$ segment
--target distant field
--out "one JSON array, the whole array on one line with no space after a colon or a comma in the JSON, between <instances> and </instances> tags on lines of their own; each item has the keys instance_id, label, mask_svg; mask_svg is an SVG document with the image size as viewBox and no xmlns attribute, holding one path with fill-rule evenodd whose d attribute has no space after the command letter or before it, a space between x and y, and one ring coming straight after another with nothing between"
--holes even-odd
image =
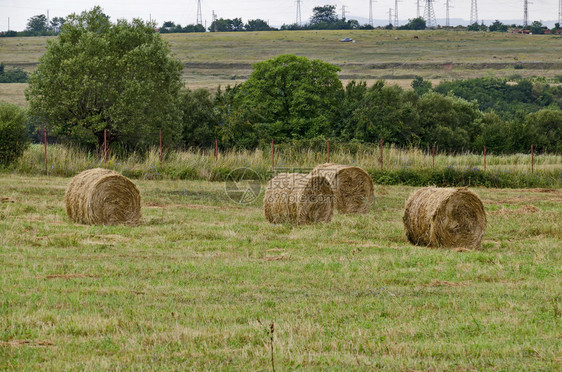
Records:
<instances>
[{"instance_id":1,"label":"distant field","mask_svg":"<svg viewBox=\"0 0 562 372\"><path fill-rule=\"evenodd\" d=\"M263 217L262 196L253 205L241 206L229 200L220 182L135 180L143 196L143 217L139 226L88 226L71 223L64 214L63 195L69 179L53 177L24 177L5 174L0 175L0 370L14 371L185 370L271 370L272 351L276 370L336 370L443 371L499 370L503 371L558 370L562 367L560 328L562 320L562 235L559 222L562 206L561 190L536 189L530 190L473 189L483 200L489 221L482 250L434 249L412 246L405 238L401 219L404 203L414 188L376 185L374 206L368 215L335 215L331 223L315 226L271 225ZM273 342L268 330L274 324Z\"/></svg>"},{"instance_id":2,"label":"distant field","mask_svg":"<svg viewBox=\"0 0 562 372\"><path fill-rule=\"evenodd\" d=\"M341 66L341 80L362 79L370 82L382 78L407 88L413 76L419 75L437 82L444 79L452 79L487 76L542 76L549 78L562 74L562 36L444 31L378 31L310 31L235 33L169 34L162 36L170 42L174 55L185 64L184 79L189 87L214 89L219 85L233 84L244 81L252 71L251 67L253 63L279 55L289 53L320 59ZM19 67L32 72L45 50L48 37L28 38L0 38L0 62L4 62L9 67ZM0 84L0 98L22 104L21 89L13 89ZM337 40L351 36L357 43L342 43ZM19 98L3 98L18 94ZM413 39L416 34L420 39Z\"/></svg>"}]
</instances>

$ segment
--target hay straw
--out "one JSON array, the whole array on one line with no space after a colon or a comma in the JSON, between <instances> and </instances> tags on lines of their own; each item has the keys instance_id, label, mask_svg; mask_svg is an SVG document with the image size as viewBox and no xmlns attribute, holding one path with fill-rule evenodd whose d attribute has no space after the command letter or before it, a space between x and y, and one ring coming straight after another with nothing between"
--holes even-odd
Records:
<instances>
[{"instance_id":1,"label":"hay straw","mask_svg":"<svg viewBox=\"0 0 562 372\"><path fill-rule=\"evenodd\" d=\"M284 223L305 224L323 222L328 222L332 219L334 200L334 195L329 183L326 178L317 175L294 173L281 173L268 182L264 200L264 210L266 219L272 223Z\"/></svg>"},{"instance_id":2,"label":"hay straw","mask_svg":"<svg viewBox=\"0 0 562 372\"><path fill-rule=\"evenodd\" d=\"M407 238L412 244L436 247L450 247L481 248L481 242L485 233L487 220L483 204L477 195L465 188L443 188L429 187L418 190L411 195L405 205L403 220Z\"/></svg>"},{"instance_id":3,"label":"hay straw","mask_svg":"<svg viewBox=\"0 0 562 372\"><path fill-rule=\"evenodd\" d=\"M374 188L372 180L368 173L359 167L349 166L331 163L327 163L318 166L313 169L312 174L320 175L326 177L330 183L336 199L336 208L341 213L368 213L372 204L374 193Z\"/></svg>"},{"instance_id":4,"label":"hay straw","mask_svg":"<svg viewBox=\"0 0 562 372\"><path fill-rule=\"evenodd\" d=\"M83 171L72 179L67 188L65 196L66 213L73 222L95 225L109 225L122 224L135 225L141 217L140 194L136 186L127 178L114 171L98 168Z\"/></svg>"}]
</instances>

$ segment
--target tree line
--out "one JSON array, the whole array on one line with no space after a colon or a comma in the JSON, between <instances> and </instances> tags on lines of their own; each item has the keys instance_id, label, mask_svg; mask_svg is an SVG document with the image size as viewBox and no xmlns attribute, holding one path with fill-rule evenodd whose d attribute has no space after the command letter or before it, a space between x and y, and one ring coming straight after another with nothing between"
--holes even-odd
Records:
<instances>
[{"instance_id":1,"label":"tree line","mask_svg":"<svg viewBox=\"0 0 562 372\"><path fill-rule=\"evenodd\" d=\"M166 21L155 30L162 33L227 32L248 31L274 31L279 29L270 26L268 22L262 19L250 19L245 24L241 18L220 18L213 21L209 27L198 24L191 24L183 26L172 21ZM361 24L356 20L338 16L335 5L314 6L312 16L306 24L282 24L279 30L328 30L375 29L371 24ZM25 30L21 32L9 31L0 33L0 37L19 36L50 36L57 35L66 21L64 17L55 17L49 20L45 14L33 16L29 19ZM538 20L526 27L515 25L507 25L497 20L489 26L483 24L474 23L466 27L458 26L451 29L475 31L506 32L510 29L526 30L533 34L556 33L562 33L561 24L557 23L551 31ZM388 29L409 30L422 30L427 28L425 19L421 17L408 20L407 24L397 27L390 23L382 28Z\"/></svg>"},{"instance_id":2,"label":"tree line","mask_svg":"<svg viewBox=\"0 0 562 372\"><path fill-rule=\"evenodd\" d=\"M562 87L523 79L511 84L500 78L470 79L443 83L435 87L421 78L414 79L411 90L386 85L382 80L369 87L364 81L354 81L344 86L338 77L339 67L325 62L292 55L283 55L256 64L248 80L242 84L220 88L215 91L186 89L181 79L184 66L171 56L169 47L158 33L153 32L151 25L141 20L111 22L97 6L92 11L71 15L57 38L50 42L35 72L31 74L26 95L29 105L27 126L35 130L46 128L58 141L94 150L103 144L105 132L111 144L125 150L141 150L158 144L160 132L164 143L169 148L210 147L217 138L223 148L256 148L273 140L277 143L325 139L360 143L383 142L403 146L427 147L437 143L440 149L455 152L471 150L480 151L485 144L490 152L507 153L526 151L532 143L538 151L562 153Z\"/></svg>"}]
</instances>

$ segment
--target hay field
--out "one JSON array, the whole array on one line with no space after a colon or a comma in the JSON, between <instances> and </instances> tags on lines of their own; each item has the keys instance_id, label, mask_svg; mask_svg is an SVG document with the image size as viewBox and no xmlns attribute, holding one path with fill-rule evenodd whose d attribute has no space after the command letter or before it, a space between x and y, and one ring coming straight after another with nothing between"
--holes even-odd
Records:
<instances>
[{"instance_id":1,"label":"hay field","mask_svg":"<svg viewBox=\"0 0 562 372\"><path fill-rule=\"evenodd\" d=\"M2 174L0 184L0 370L271 370L270 323L274 323L273 354L276 369L411 370L558 370L562 368L560 328L562 324L562 233L560 223L562 196L560 190L474 190L483 200L489 223L481 251L435 250L408 244L401 223L404 203L414 188L375 186L376 199L371 212L364 215L335 215L331 223L320 226L271 225L264 219L261 201L248 206L235 205L225 196L223 183L136 180L143 197L143 217L139 226L97 227L71 224L65 216L63 198L68 178L25 177Z\"/></svg>"},{"instance_id":2,"label":"hay field","mask_svg":"<svg viewBox=\"0 0 562 372\"><path fill-rule=\"evenodd\" d=\"M562 37L549 35L516 35L512 34L450 31L390 31L386 30L356 31L299 31L181 34L163 34L164 38L169 41L173 54L185 64L183 77L189 88L207 88L215 90L217 86L243 82L252 71L251 64L282 54L295 54L323 60L340 66L342 70L340 76L344 83L352 79L367 80L370 84L378 79L387 79L389 84L396 84L408 88L413 76L420 75L436 84L441 80L488 76L507 77L517 75L524 77L539 76L550 78L562 74ZM32 71L45 51L47 40L53 37L0 38L0 62L4 62L8 67L20 67L27 71ZM351 36L357 43L342 43L337 40ZM0 97L7 95L5 84L0 84ZM24 102L22 98L11 98L19 103ZM415 34L420 39L412 39Z\"/></svg>"}]
</instances>

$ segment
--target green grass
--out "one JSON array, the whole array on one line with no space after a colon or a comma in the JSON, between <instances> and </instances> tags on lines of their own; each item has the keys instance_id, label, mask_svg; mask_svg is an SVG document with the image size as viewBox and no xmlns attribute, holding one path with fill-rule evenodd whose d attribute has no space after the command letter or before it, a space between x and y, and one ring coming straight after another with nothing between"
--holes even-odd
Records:
<instances>
[{"instance_id":1,"label":"green grass","mask_svg":"<svg viewBox=\"0 0 562 372\"><path fill-rule=\"evenodd\" d=\"M401 219L403 205L413 187L375 186L376 199L370 214L357 216L335 215L331 223L315 226L270 225L264 220L261 201L243 207L229 201L220 182L136 180L143 197L143 220L138 227L83 226L70 223L64 215L63 195L68 178L24 177L3 174L0 183L0 370L266 370L271 369L270 324L274 323L273 350L276 369L407 370L557 370L561 369L562 283L562 233L559 221L562 210L561 191L473 189L483 200L488 216L488 228L481 251L443 250L412 246L405 240Z\"/></svg>"},{"instance_id":2,"label":"green grass","mask_svg":"<svg viewBox=\"0 0 562 372\"><path fill-rule=\"evenodd\" d=\"M164 34L164 39L169 41L173 54L186 65L183 76L189 88L208 88L215 90L217 86L243 82L252 71L251 64L283 54L296 54L336 64L342 68L341 79L347 82L351 79L373 81L383 79L406 88L417 74L429 79L435 84L442 80L460 79L487 76L508 77L514 75L525 77L542 76L553 82L554 77L562 74L562 37L547 35L519 35L504 33L492 33L449 31L362 31L300 31L186 34ZM53 37L21 37L17 38L0 38L0 62L4 62L8 68L20 67L29 72L34 70L41 56L45 52L47 40ZM0 98L14 94L21 94L21 90L8 92L5 84L0 84ZM341 43L337 40L351 36L357 43ZM8 99L22 104L25 100L21 96ZM412 39L415 34L419 39Z\"/></svg>"}]
</instances>

